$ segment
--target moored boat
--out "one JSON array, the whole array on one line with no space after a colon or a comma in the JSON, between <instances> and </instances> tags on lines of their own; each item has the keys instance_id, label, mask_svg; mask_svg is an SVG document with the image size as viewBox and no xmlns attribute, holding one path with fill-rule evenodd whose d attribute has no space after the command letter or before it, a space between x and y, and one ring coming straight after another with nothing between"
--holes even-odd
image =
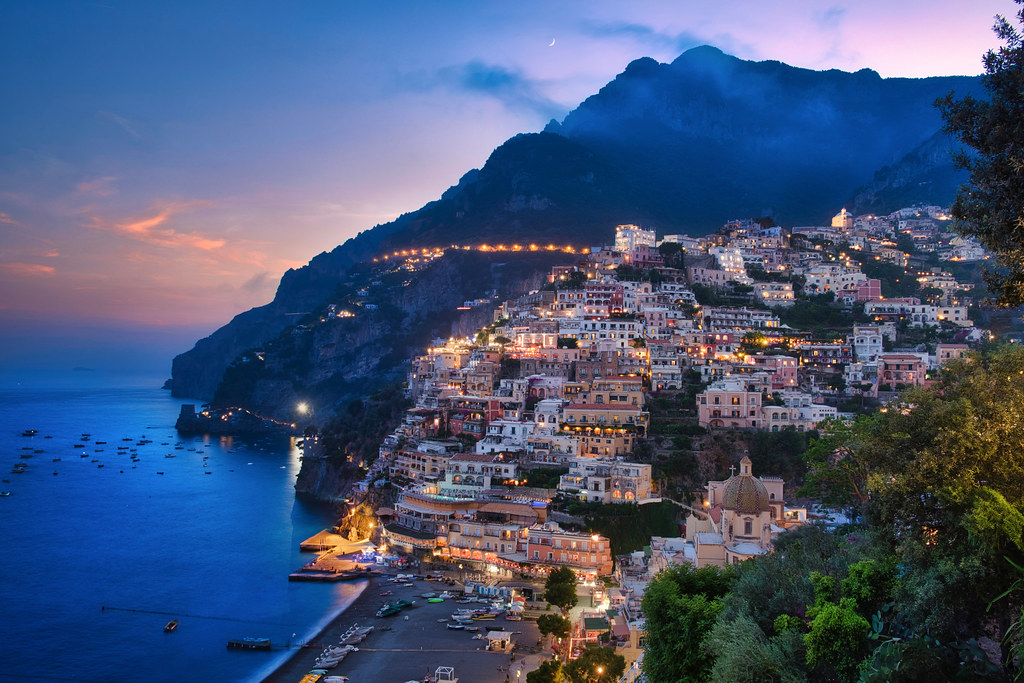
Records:
<instances>
[{"instance_id":1,"label":"moored boat","mask_svg":"<svg viewBox=\"0 0 1024 683\"><path fill-rule=\"evenodd\" d=\"M163 630L168 633L176 630L179 626L179 622L177 619L173 619L166 624Z\"/></svg>"},{"instance_id":2,"label":"moored boat","mask_svg":"<svg viewBox=\"0 0 1024 683\"><path fill-rule=\"evenodd\" d=\"M227 649L246 650L271 650L271 642L269 638L265 638L245 637L246 638L229 640L227 644Z\"/></svg>"}]
</instances>

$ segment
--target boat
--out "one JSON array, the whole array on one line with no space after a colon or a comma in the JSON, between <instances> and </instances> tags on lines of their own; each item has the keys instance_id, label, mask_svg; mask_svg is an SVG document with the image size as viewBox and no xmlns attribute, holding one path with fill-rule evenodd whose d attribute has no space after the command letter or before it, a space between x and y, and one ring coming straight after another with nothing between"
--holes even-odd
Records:
<instances>
[{"instance_id":1,"label":"boat","mask_svg":"<svg viewBox=\"0 0 1024 683\"><path fill-rule=\"evenodd\" d=\"M29 429L22 432L22 436L25 437L30 437L34 436L38 434L38 430L33 429Z\"/></svg>"},{"instance_id":2,"label":"boat","mask_svg":"<svg viewBox=\"0 0 1024 683\"><path fill-rule=\"evenodd\" d=\"M437 593L433 592L427 592L420 594L420 597L428 599L431 598L437 597Z\"/></svg>"},{"instance_id":3,"label":"boat","mask_svg":"<svg viewBox=\"0 0 1024 683\"><path fill-rule=\"evenodd\" d=\"M438 597L432 597L427 599L428 604L429 603L443 603L445 599Z\"/></svg>"},{"instance_id":4,"label":"boat","mask_svg":"<svg viewBox=\"0 0 1024 683\"><path fill-rule=\"evenodd\" d=\"M453 624L449 623L446 627L451 630L464 630L467 628L465 625L458 623Z\"/></svg>"},{"instance_id":5,"label":"boat","mask_svg":"<svg viewBox=\"0 0 1024 683\"><path fill-rule=\"evenodd\" d=\"M440 618L436 620L439 623L447 623L449 620L445 618Z\"/></svg>"},{"instance_id":6,"label":"boat","mask_svg":"<svg viewBox=\"0 0 1024 683\"><path fill-rule=\"evenodd\" d=\"M398 614L401 610L401 608L391 605L386 605L379 610L376 614L377 617L385 617L394 616Z\"/></svg>"},{"instance_id":7,"label":"boat","mask_svg":"<svg viewBox=\"0 0 1024 683\"><path fill-rule=\"evenodd\" d=\"M0 497L7 497L12 495L10 491L0 491Z\"/></svg>"},{"instance_id":8,"label":"boat","mask_svg":"<svg viewBox=\"0 0 1024 683\"><path fill-rule=\"evenodd\" d=\"M167 633L175 631L179 627L179 622L177 619L173 619L166 624L163 630Z\"/></svg>"},{"instance_id":9,"label":"boat","mask_svg":"<svg viewBox=\"0 0 1024 683\"><path fill-rule=\"evenodd\" d=\"M271 642L269 638L265 638L245 637L246 638L229 640L227 644L227 649L244 650L271 650Z\"/></svg>"}]
</instances>

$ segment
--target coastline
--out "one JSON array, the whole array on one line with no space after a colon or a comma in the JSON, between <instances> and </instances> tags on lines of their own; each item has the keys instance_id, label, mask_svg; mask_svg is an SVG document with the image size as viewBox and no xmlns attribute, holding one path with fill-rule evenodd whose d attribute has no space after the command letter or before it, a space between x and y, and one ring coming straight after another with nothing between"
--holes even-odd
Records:
<instances>
[{"instance_id":1,"label":"coastline","mask_svg":"<svg viewBox=\"0 0 1024 683\"><path fill-rule=\"evenodd\" d=\"M314 667L314 662L324 647L337 643L343 633L353 625L374 626L374 630L358 649L327 675L349 676L353 682L396 683L412 680L422 680L425 674L432 674L438 666L452 666L460 680L478 683L500 683L507 680L525 680L525 673L535 669L550 656L536 646L541 637L534 621L507 621L502 617L481 623L482 633L489 626L512 633L516 648L514 655L487 651L484 642L465 631L450 630L438 620L447 618L459 605L452 600L431 604L418 596L425 591L439 592L445 585L416 578L413 587L402 587L388 582L388 576L375 576L368 579L361 594L303 647L297 650L263 679L263 683L295 683ZM416 605L395 618L379 618L375 616L382 603L398 599L414 600ZM382 596L381 591L391 591L390 595Z\"/></svg>"},{"instance_id":2,"label":"coastline","mask_svg":"<svg viewBox=\"0 0 1024 683\"><path fill-rule=\"evenodd\" d=\"M371 587L372 579L360 579L362 584L359 588L359 593L346 604L344 604L312 626L300 641L305 644L293 647L255 673L249 680L253 683L297 680L312 667L312 663L293 678L290 676L291 664L297 660L302 659L300 655L314 653L313 660L321 648L315 647L313 643L330 642L332 638L336 640L347 629L345 617L367 594L367 588ZM303 669L298 664L294 670ZM283 674L284 678L278 678L278 674Z\"/></svg>"}]
</instances>

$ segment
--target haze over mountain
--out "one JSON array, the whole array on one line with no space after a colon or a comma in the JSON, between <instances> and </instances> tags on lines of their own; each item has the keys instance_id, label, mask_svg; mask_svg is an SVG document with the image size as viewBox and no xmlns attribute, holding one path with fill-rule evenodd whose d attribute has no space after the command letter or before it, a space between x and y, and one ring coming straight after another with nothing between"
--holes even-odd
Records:
<instances>
[{"instance_id":1,"label":"haze over mountain","mask_svg":"<svg viewBox=\"0 0 1024 683\"><path fill-rule=\"evenodd\" d=\"M787 226L825 223L839 209L887 211L916 202L948 204L963 176L955 171L949 158L953 145L941 132L941 119L932 102L948 92L982 94L980 77L882 78L873 71L816 71L792 67L777 61L747 62L706 46L687 51L669 65L647 58L639 59L560 122L552 121L542 133L517 135L496 148L482 169L469 171L435 202L364 232L328 253L321 253L302 268L285 273L272 303L247 311L173 361L171 388L176 396L211 397L229 363L244 351L261 345L335 294L351 266L393 249L504 242L591 245L609 241L615 224L627 222L656 227L659 233L705 234L730 218L768 216Z\"/></svg>"}]
</instances>

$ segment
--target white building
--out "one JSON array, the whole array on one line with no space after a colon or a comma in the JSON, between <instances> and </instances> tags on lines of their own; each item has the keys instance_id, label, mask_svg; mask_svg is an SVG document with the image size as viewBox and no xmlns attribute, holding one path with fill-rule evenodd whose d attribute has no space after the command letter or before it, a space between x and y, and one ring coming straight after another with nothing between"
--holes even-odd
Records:
<instances>
[{"instance_id":1,"label":"white building","mask_svg":"<svg viewBox=\"0 0 1024 683\"><path fill-rule=\"evenodd\" d=\"M569 473L561 476L558 490L571 492L579 497L581 501L609 503L635 502L640 503L657 500L653 496L651 482L651 465L609 459L578 457L571 460Z\"/></svg>"}]
</instances>

